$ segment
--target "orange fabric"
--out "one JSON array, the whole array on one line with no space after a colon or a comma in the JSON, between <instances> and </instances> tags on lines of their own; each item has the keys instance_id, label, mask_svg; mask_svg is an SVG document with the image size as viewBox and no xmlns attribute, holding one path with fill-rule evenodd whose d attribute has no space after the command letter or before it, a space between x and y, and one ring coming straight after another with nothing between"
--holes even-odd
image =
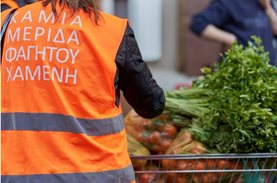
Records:
<instances>
[{"instance_id":1,"label":"orange fabric","mask_svg":"<svg viewBox=\"0 0 277 183\"><path fill-rule=\"evenodd\" d=\"M102 14L105 23L100 22L101 26L96 26L93 21L89 20L86 14L82 13L78 16L71 17L70 11L66 11L62 14L56 24L51 24L44 28L35 28L43 22L43 17L51 17L51 8L41 9L41 4L38 2L30 6L19 9L15 17L16 23L12 22L9 27L12 31L11 36L7 35L3 53L3 59L9 56L9 46L18 51L16 57L16 61L4 61L2 66L8 71L3 73L2 78L8 85L8 87L3 86L3 93L8 93L13 96L11 100L6 100L3 108L3 112L38 112L55 113L75 116L81 118L103 118L116 116L123 111L115 107L115 97L114 78L116 71L115 57L119 46L123 36L127 21L118 19L110 15ZM41 52L44 48L48 48L45 56L32 54L28 55L27 51L34 52L33 45L38 45L37 49ZM22 93L17 91L24 91L30 94L23 97ZM24 27L28 27L25 38L23 34ZM26 39L29 41L17 43L17 39L21 40ZM44 30L44 35L35 37L35 35L42 34ZM34 75L40 70L40 76ZM35 76L35 80L30 80L31 76ZM41 57L44 61L39 60L35 57ZM57 80L62 77L62 84ZM16 30L20 30L19 37ZM67 62L60 63L67 58ZM54 57L58 57L61 61L60 62ZM52 48L52 57L50 53ZM60 42L64 39L64 43ZM76 76L74 80L73 75ZM45 77L50 80L42 78Z\"/></svg>"},{"instance_id":2,"label":"orange fabric","mask_svg":"<svg viewBox=\"0 0 277 183\"><path fill-rule=\"evenodd\" d=\"M11 8L13 9L14 8L19 8L18 4L13 0L1 0L1 4L5 4Z\"/></svg>"},{"instance_id":3,"label":"orange fabric","mask_svg":"<svg viewBox=\"0 0 277 183\"><path fill-rule=\"evenodd\" d=\"M69 173L92 172L97 172L123 168L128 166L131 164L127 149L127 144L125 140L125 130L118 134L109 135L102 137L91 137L83 135L76 135L68 133L54 132L40 132L18 131L3 131L1 135L2 137L2 161L1 165L2 169L2 175L22 175L58 173Z\"/></svg>"},{"instance_id":4,"label":"orange fabric","mask_svg":"<svg viewBox=\"0 0 277 183\"><path fill-rule=\"evenodd\" d=\"M8 14L12 9L9 9L5 11L6 12L1 13L1 19L0 17L1 21L1 28ZM1 87L2 76L1 71L2 73L2 63L0 66L0 78L1 82L0 80L0 85ZM2 86L0 89L0 99L2 99L1 96L2 91L1 93ZM0 111L2 112L2 104L0 107ZM3 0L2 2L1 0L1 4L4 4Z\"/></svg>"},{"instance_id":5,"label":"orange fabric","mask_svg":"<svg viewBox=\"0 0 277 183\"><path fill-rule=\"evenodd\" d=\"M51 16L51 7L42 8L41 3L39 2L18 9L9 27L6 36L3 53L1 92L2 96L1 102L2 112L49 113L69 115L77 118L98 119L112 118L122 113L122 108L115 105L115 96L114 79L116 71L115 57L125 31L127 21L102 13L103 20L98 27L89 19L87 14L81 11L78 15L72 15L70 11L65 9L56 22ZM2 151L2 175L19 175L57 173L72 173L113 170L126 167L131 164L127 149L126 135L124 130L120 133L96 137L92 137L81 134L76 134L61 132L25 131L2 131L1 135Z\"/></svg>"},{"instance_id":6,"label":"orange fabric","mask_svg":"<svg viewBox=\"0 0 277 183\"><path fill-rule=\"evenodd\" d=\"M1 12L1 19L0 17L1 21L1 28L3 24L5 20L5 19L8 14L12 9L8 9L3 12Z\"/></svg>"}]
</instances>

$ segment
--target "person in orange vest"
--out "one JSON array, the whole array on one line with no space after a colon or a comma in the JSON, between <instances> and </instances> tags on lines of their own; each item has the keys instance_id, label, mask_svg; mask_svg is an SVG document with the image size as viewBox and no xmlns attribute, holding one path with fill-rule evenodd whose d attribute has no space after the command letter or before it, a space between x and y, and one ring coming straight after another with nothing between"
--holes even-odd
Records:
<instances>
[{"instance_id":1,"label":"person in orange vest","mask_svg":"<svg viewBox=\"0 0 277 183\"><path fill-rule=\"evenodd\" d=\"M2 66L1 135L2 139L1 158L1 179L2 183L106 183L126 183L135 182L135 176L128 152L120 96L121 91L128 102L138 114L145 118L154 118L163 112L165 101L164 92L152 76L151 72L142 57L132 29L127 20L101 12L97 0L85 0L81 1L73 0L45 0L22 7L16 10L7 28L3 49L2 60ZM1 13L2 25L5 18L10 11L7 10Z\"/></svg>"},{"instance_id":2,"label":"person in orange vest","mask_svg":"<svg viewBox=\"0 0 277 183\"><path fill-rule=\"evenodd\" d=\"M1 12L10 8L18 8L32 3L36 2L36 0L1 0Z\"/></svg>"}]
</instances>

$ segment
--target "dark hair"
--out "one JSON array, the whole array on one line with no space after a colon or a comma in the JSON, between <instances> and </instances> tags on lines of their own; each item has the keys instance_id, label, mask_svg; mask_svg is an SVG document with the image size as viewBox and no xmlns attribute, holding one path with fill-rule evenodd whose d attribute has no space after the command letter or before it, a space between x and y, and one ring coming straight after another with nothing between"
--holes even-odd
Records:
<instances>
[{"instance_id":1,"label":"dark hair","mask_svg":"<svg viewBox=\"0 0 277 183\"><path fill-rule=\"evenodd\" d=\"M73 10L72 15L77 11L81 10L81 9L85 12L89 14L90 18L92 13L94 14L94 21L97 23L101 16L100 17L99 10L99 0L45 0L41 3L44 7L48 5L49 4L51 4L52 9L53 13L55 16L56 17L58 16L56 6L57 4L61 6L62 9L66 6L72 9Z\"/></svg>"}]
</instances>

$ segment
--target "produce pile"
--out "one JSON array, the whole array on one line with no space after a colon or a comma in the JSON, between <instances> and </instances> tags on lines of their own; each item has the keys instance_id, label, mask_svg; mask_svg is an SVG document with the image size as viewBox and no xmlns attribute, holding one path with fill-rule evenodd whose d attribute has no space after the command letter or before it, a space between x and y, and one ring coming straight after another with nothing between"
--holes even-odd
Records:
<instances>
[{"instance_id":1,"label":"produce pile","mask_svg":"<svg viewBox=\"0 0 277 183\"><path fill-rule=\"evenodd\" d=\"M222 54L222 60L211 68L205 67L201 69L202 76L195 80L190 88L185 87L166 92L166 102L164 114L154 119L149 120L138 116L132 109L125 119L126 132L130 135L137 141L136 147L144 147L150 151L145 154L129 153L135 155L162 154L186 154L221 153L277 153L277 68L268 64L269 60L268 53L264 51L260 38L253 37L253 42L249 42L246 47L235 43L226 53ZM192 162L179 160L171 162L164 160L161 166L167 170L211 169L210 164L213 164L213 168L228 169L242 168L242 164L235 164L230 161L222 167L223 163L217 162ZM207 176L202 176L201 180L209 179L209 182L218 182L222 177L217 174L207 174ZM200 182L199 176L193 176L189 177L183 176L177 178L181 183L189 180L193 182ZM155 164L148 167L147 162L143 162L142 167L136 166L138 170L143 167L152 170L156 169ZM154 181L155 175L147 175L145 180L140 182L150 182L149 177ZM171 182L177 177L172 177L168 175L165 182ZM225 175L224 178L229 179Z\"/></svg>"},{"instance_id":2,"label":"produce pile","mask_svg":"<svg viewBox=\"0 0 277 183\"><path fill-rule=\"evenodd\" d=\"M177 127L176 127L166 120L164 115L162 115L154 119L146 119L141 117L133 110L131 110L125 118L125 127L126 129L128 134L130 135L137 141L147 148L151 153L152 154L163 154L165 153L176 136L178 131L177 132ZM139 154L142 155L147 155L145 154Z\"/></svg>"}]
</instances>

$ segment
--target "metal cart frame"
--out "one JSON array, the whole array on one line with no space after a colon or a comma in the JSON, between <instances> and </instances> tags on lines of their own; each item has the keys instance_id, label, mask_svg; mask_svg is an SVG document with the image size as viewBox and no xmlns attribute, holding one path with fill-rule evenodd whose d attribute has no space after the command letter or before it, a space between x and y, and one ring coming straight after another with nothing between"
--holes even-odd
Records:
<instances>
[{"instance_id":1,"label":"metal cart frame","mask_svg":"<svg viewBox=\"0 0 277 183\"><path fill-rule=\"evenodd\" d=\"M138 183L212 183L216 182L229 183L277 183L277 153L252 153L248 154L203 154L199 155L193 154L171 155L161 155L139 156L131 156L132 161L141 161L145 164L138 169L135 169L136 181ZM199 169L196 165L201 163L205 167ZM225 166L219 166L220 161L221 161L226 162ZM181 167L177 165L177 162L182 162ZM170 162L174 162L175 166L170 166ZM232 164L232 166L228 166L228 163Z\"/></svg>"}]
</instances>

